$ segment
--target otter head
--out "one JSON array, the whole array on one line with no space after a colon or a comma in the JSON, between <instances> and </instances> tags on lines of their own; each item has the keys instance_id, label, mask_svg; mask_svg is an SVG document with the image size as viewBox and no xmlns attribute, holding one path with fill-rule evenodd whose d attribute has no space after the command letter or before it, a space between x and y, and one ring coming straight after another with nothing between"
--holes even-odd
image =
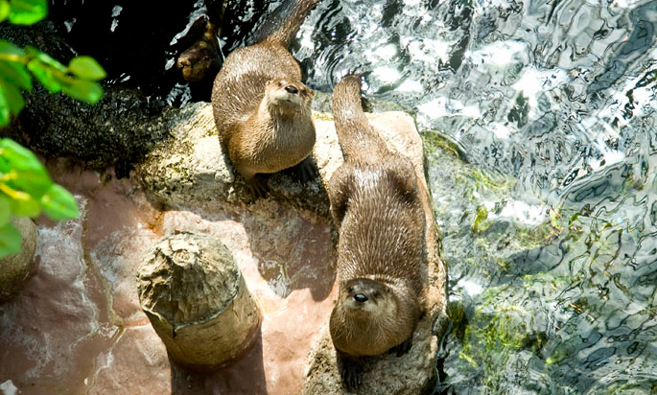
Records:
<instances>
[{"instance_id":1,"label":"otter head","mask_svg":"<svg viewBox=\"0 0 657 395\"><path fill-rule=\"evenodd\" d=\"M408 320L396 297L392 288L381 282L363 278L356 278L341 284L337 303L331 315L329 329L334 346L342 353L354 356L378 355L401 343L411 334L414 329L416 321Z\"/></svg>"},{"instance_id":2,"label":"otter head","mask_svg":"<svg viewBox=\"0 0 657 395\"><path fill-rule=\"evenodd\" d=\"M382 315L387 315L396 309L396 303L391 289L383 283L365 278L356 278L345 283L340 295L345 313L355 319L379 319Z\"/></svg>"},{"instance_id":3,"label":"otter head","mask_svg":"<svg viewBox=\"0 0 657 395\"><path fill-rule=\"evenodd\" d=\"M283 114L293 114L299 111L310 111L310 105L314 92L304 84L298 81L291 82L284 79L275 79L267 82L265 92L265 97L268 107L272 110L276 110Z\"/></svg>"}]
</instances>

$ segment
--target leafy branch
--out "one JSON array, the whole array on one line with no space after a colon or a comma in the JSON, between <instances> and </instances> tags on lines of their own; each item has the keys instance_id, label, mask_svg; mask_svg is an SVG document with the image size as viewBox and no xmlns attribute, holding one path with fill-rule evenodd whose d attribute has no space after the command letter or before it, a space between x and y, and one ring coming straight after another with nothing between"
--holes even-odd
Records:
<instances>
[{"instance_id":1,"label":"leafy branch","mask_svg":"<svg viewBox=\"0 0 657 395\"><path fill-rule=\"evenodd\" d=\"M21 237L19 232L9 221L12 216L37 217L42 213L54 220L62 220L79 217L79 211L73 196L61 186L53 182L43 166L32 152L9 138L1 138L0 143L0 258L21 252ZM0 128L8 125L12 115L17 116L25 105L21 90L31 91L33 87L33 78L53 93L62 91L72 97L93 104L102 98L103 90L98 81L106 77L106 72L92 57L80 56L73 58L66 67L48 55L30 46L23 49L6 40L0 40ZM0 0L0 22L7 20L13 24L28 25L38 22L47 15L47 0Z\"/></svg>"}]
</instances>

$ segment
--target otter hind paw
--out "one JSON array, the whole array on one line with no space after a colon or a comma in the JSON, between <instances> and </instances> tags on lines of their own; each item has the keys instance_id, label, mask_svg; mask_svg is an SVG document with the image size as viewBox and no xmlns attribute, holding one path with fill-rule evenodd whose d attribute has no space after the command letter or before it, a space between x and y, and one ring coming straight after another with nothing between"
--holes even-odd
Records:
<instances>
[{"instance_id":1,"label":"otter hind paw","mask_svg":"<svg viewBox=\"0 0 657 395\"><path fill-rule=\"evenodd\" d=\"M412 347L412 336L410 336L410 337L400 344L394 347L389 350L390 353L396 353L397 357L399 357L407 353Z\"/></svg>"},{"instance_id":2,"label":"otter hind paw","mask_svg":"<svg viewBox=\"0 0 657 395\"><path fill-rule=\"evenodd\" d=\"M246 187L252 197L253 195L254 201L262 198L262 199L266 198L269 192L269 188L267 183L267 179L260 178L255 176L254 178L247 182L246 183Z\"/></svg>"},{"instance_id":3,"label":"otter hind paw","mask_svg":"<svg viewBox=\"0 0 657 395\"><path fill-rule=\"evenodd\" d=\"M297 179L302 183L306 183L316 179L319 175L319 171L312 155L310 155L298 164L290 168L290 172L289 174Z\"/></svg>"}]
</instances>

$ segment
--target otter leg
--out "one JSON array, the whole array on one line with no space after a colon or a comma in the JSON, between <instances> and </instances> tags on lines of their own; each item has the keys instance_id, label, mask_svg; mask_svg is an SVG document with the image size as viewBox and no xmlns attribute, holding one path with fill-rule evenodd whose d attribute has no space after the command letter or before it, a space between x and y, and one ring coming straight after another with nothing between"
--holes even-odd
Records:
<instances>
[{"instance_id":1,"label":"otter leg","mask_svg":"<svg viewBox=\"0 0 657 395\"><path fill-rule=\"evenodd\" d=\"M319 174L317 166L312 154L296 165L288 169L283 170L287 173L301 181L302 183L306 183L313 180L317 178Z\"/></svg>"},{"instance_id":2,"label":"otter leg","mask_svg":"<svg viewBox=\"0 0 657 395\"><path fill-rule=\"evenodd\" d=\"M356 359L343 354L338 351L336 355L337 356L338 368L343 382L346 388L351 391L359 387L362 381L362 375L363 369L361 363Z\"/></svg>"},{"instance_id":3,"label":"otter leg","mask_svg":"<svg viewBox=\"0 0 657 395\"><path fill-rule=\"evenodd\" d=\"M397 357L399 357L407 353L412 347L412 342L413 336L411 335L410 337L403 342L397 346L393 347L389 350L389 353L396 353Z\"/></svg>"}]
</instances>

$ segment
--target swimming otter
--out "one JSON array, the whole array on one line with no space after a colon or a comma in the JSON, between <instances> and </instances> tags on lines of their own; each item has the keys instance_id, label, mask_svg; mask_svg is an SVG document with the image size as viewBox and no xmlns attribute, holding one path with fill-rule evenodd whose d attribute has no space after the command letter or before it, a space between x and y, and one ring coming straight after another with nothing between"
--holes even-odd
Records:
<instances>
[{"instance_id":1,"label":"swimming otter","mask_svg":"<svg viewBox=\"0 0 657 395\"><path fill-rule=\"evenodd\" d=\"M214 82L212 94L212 102L215 121L222 145L236 169L258 195L264 195L265 186L256 182L255 173L273 173L297 165L309 156L315 143L315 130L311 115L311 103L314 91L301 82L301 68L287 48L305 17L320 0L299 0L280 28L256 44L235 50L226 59ZM306 160L303 165L312 167L312 162Z\"/></svg>"},{"instance_id":2,"label":"swimming otter","mask_svg":"<svg viewBox=\"0 0 657 395\"><path fill-rule=\"evenodd\" d=\"M422 306L424 291L423 268L426 264L424 249L425 216L419 194L416 176L411 162L406 158L389 150L385 143L369 125L361 106L360 97L360 77L350 75L342 79L335 87L333 99L333 112L339 142L346 162L333 174L328 186L328 191L333 219L339 229L338 256L337 262L339 287L338 299L330 317L330 334L337 352L340 372L347 388L356 388L361 382L361 369L358 357L379 355L391 349L401 355L410 349L413 334L423 310Z\"/></svg>"}]
</instances>

